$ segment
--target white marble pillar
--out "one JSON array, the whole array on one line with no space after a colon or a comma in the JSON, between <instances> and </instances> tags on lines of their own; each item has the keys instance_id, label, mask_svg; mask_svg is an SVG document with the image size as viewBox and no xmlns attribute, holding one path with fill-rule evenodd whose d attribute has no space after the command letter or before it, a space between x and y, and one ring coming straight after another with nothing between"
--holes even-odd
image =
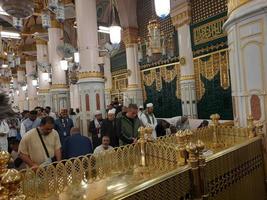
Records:
<instances>
[{"instance_id":1,"label":"white marble pillar","mask_svg":"<svg viewBox=\"0 0 267 200\"><path fill-rule=\"evenodd\" d=\"M13 89L14 87L13 92L14 99L13 106L15 109L15 111L19 111L19 92L18 87L19 87L17 78L17 74L15 75L13 75Z\"/></svg>"},{"instance_id":2,"label":"white marble pillar","mask_svg":"<svg viewBox=\"0 0 267 200\"><path fill-rule=\"evenodd\" d=\"M110 104L112 100L111 99L112 82L111 65L110 58L109 54L105 54L104 56L100 57L99 58L99 65L103 65L104 69L104 73L105 87L105 107Z\"/></svg>"},{"instance_id":3,"label":"white marble pillar","mask_svg":"<svg viewBox=\"0 0 267 200\"><path fill-rule=\"evenodd\" d=\"M255 120L262 121L266 126L267 106L267 96L266 92L267 84L267 25L267 0L245 0L241 5L241 1L233 0L229 0L229 17L224 25L224 29L228 32L229 60L231 80L234 116L236 124L243 127L247 125L247 118L251 113Z\"/></svg>"},{"instance_id":4,"label":"white marble pillar","mask_svg":"<svg viewBox=\"0 0 267 200\"><path fill-rule=\"evenodd\" d=\"M171 16L174 27L175 26L178 33L179 50L180 62L181 75L180 79L181 93L182 109L183 115L192 117L197 119L197 104L195 84L194 68L193 61L193 56L191 44L190 30L191 12L191 8L189 0L180 0L176 1L172 0L171 3Z\"/></svg>"},{"instance_id":5,"label":"white marble pillar","mask_svg":"<svg viewBox=\"0 0 267 200\"><path fill-rule=\"evenodd\" d=\"M48 46L49 57L49 61L52 67L52 85L50 89L50 90L52 97L52 109L54 112L58 112L63 108L69 108L70 104L69 92L69 88L67 84L66 76L66 72L65 71L61 69L60 62L63 58L61 57L57 51L57 47L60 45L63 45L63 31L61 26L56 20L52 20L51 24L52 26L48 30L49 39Z\"/></svg>"},{"instance_id":6,"label":"white marble pillar","mask_svg":"<svg viewBox=\"0 0 267 200\"><path fill-rule=\"evenodd\" d=\"M143 97L141 85L140 71L140 67L138 61L138 43L137 39L138 35L138 29L136 28L129 27L123 30L123 40L126 47L127 70L128 74L128 85L127 90L124 95L124 103L126 106L131 103L134 103L138 105L143 105Z\"/></svg>"},{"instance_id":7,"label":"white marble pillar","mask_svg":"<svg viewBox=\"0 0 267 200\"><path fill-rule=\"evenodd\" d=\"M39 66L38 65L45 65L49 63L48 56L47 42L42 40L36 40L37 56L37 61L39 83L38 98L38 105L42 107L50 106L50 107L52 106L51 101L51 96L49 92L50 90L50 85L49 81L45 75L44 73L47 71L41 71Z\"/></svg>"},{"instance_id":8,"label":"white marble pillar","mask_svg":"<svg viewBox=\"0 0 267 200\"><path fill-rule=\"evenodd\" d=\"M71 84L70 87L70 100L71 108L75 109L74 110L74 112L76 108L80 108L80 104L79 93L79 89L77 84Z\"/></svg>"},{"instance_id":9,"label":"white marble pillar","mask_svg":"<svg viewBox=\"0 0 267 200\"><path fill-rule=\"evenodd\" d=\"M18 97L18 106L21 113L24 110L28 110L28 102L27 97L26 95L27 91L24 91L22 88L22 86L26 83L25 80L25 68L23 67L18 67L17 72L18 89L19 92Z\"/></svg>"},{"instance_id":10,"label":"white marble pillar","mask_svg":"<svg viewBox=\"0 0 267 200\"><path fill-rule=\"evenodd\" d=\"M75 0L76 14L77 26L78 42L78 46L80 54L80 64L81 68L79 74L79 79L78 83L81 106L81 128L84 135L88 134L89 121L93 119L95 110L101 110L104 115L105 113L105 108L104 101L105 97L104 90L104 74L100 70L98 63L99 52L98 51L98 42L97 23L96 4L96 0Z\"/></svg>"},{"instance_id":11,"label":"white marble pillar","mask_svg":"<svg viewBox=\"0 0 267 200\"><path fill-rule=\"evenodd\" d=\"M28 57L27 59L26 57L26 64L27 82L27 87L28 97L29 105L29 109L32 110L37 106L38 106L37 90L35 85L34 87L32 83L33 77L32 75L36 73L36 63L32 57Z\"/></svg>"}]
</instances>

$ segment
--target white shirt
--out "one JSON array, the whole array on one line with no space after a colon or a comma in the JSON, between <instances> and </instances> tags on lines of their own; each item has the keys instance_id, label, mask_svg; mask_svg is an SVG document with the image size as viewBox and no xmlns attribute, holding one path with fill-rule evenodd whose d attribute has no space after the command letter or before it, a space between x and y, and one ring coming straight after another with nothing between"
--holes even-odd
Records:
<instances>
[{"instance_id":1,"label":"white shirt","mask_svg":"<svg viewBox=\"0 0 267 200\"><path fill-rule=\"evenodd\" d=\"M104 149L103 146L104 145L100 145L97 147L96 148L94 151L94 154L100 153L104 151L111 150L114 148L112 146L108 146L108 149Z\"/></svg>"},{"instance_id":2,"label":"white shirt","mask_svg":"<svg viewBox=\"0 0 267 200\"><path fill-rule=\"evenodd\" d=\"M149 127L153 128L152 136L155 140L157 138L156 131L155 129L157 125L157 120L154 115L152 112L152 114L148 114L149 120L150 118L151 123L150 124L145 113L143 113L140 117L140 119L144 127Z\"/></svg>"},{"instance_id":3,"label":"white shirt","mask_svg":"<svg viewBox=\"0 0 267 200\"><path fill-rule=\"evenodd\" d=\"M2 136L0 136L0 151L8 151L8 142L7 138L10 130L8 124L7 125L6 120L5 122L4 120L0 122L0 133L2 134L6 134Z\"/></svg>"}]
</instances>

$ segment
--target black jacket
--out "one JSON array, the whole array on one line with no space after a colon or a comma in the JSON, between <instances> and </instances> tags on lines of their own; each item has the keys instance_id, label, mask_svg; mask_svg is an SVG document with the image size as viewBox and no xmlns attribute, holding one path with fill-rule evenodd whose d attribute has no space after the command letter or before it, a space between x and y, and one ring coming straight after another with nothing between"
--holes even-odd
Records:
<instances>
[{"instance_id":1,"label":"black jacket","mask_svg":"<svg viewBox=\"0 0 267 200\"><path fill-rule=\"evenodd\" d=\"M119 145L119 140L117 136L116 129L116 120L112 121L111 121L107 119L106 119L104 120L103 121L103 122L101 130L101 134L102 136L106 135L110 137L110 145L113 147L118 147Z\"/></svg>"}]
</instances>

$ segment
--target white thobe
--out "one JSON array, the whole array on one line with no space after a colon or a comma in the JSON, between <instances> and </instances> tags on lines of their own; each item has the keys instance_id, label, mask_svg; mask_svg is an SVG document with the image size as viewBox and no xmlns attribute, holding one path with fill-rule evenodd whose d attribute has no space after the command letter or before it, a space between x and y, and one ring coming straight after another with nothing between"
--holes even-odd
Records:
<instances>
[{"instance_id":1,"label":"white thobe","mask_svg":"<svg viewBox=\"0 0 267 200\"><path fill-rule=\"evenodd\" d=\"M1 133L0 140L0 151L8 151L8 142L7 138L10 130L8 125L4 120L0 122L0 135Z\"/></svg>"},{"instance_id":2,"label":"white thobe","mask_svg":"<svg viewBox=\"0 0 267 200\"><path fill-rule=\"evenodd\" d=\"M157 120L154 115L155 114L148 114L149 120L150 118L150 124L145 113L144 113L139 117L142 119L140 119L142 123L143 126L145 127L149 127L153 128L152 136L155 140L157 137L156 131L155 129L157 125Z\"/></svg>"}]
</instances>

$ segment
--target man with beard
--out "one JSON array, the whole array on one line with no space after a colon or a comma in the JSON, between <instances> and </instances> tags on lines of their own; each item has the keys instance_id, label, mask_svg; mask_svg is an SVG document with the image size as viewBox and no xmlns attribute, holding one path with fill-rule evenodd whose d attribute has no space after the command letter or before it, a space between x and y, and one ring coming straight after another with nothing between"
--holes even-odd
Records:
<instances>
[{"instance_id":1,"label":"man with beard","mask_svg":"<svg viewBox=\"0 0 267 200\"><path fill-rule=\"evenodd\" d=\"M61 146L59 137L58 133L54 129L54 119L48 116L42 119L39 126L29 131L27 135L23 137L19 146L19 156L28 166L32 168L36 168L41 165L46 165L51 163L54 161L61 161Z\"/></svg>"},{"instance_id":2,"label":"man with beard","mask_svg":"<svg viewBox=\"0 0 267 200\"><path fill-rule=\"evenodd\" d=\"M89 131L92 135L93 148L95 149L95 148L101 144L101 137L102 139L101 135L102 123L103 122L102 115L101 111L97 110L95 113L95 119L91 121L89 127Z\"/></svg>"},{"instance_id":3,"label":"man with beard","mask_svg":"<svg viewBox=\"0 0 267 200\"><path fill-rule=\"evenodd\" d=\"M102 126L101 131L102 136L107 135L105 136L109 136L110 140L110 145L113 147L118 147L119 145L119 141L116 132L116 121L115 119L116 109L112 109L108 111L107 119L104 119L103 122Z\"/></svg>"}]
</instances>

